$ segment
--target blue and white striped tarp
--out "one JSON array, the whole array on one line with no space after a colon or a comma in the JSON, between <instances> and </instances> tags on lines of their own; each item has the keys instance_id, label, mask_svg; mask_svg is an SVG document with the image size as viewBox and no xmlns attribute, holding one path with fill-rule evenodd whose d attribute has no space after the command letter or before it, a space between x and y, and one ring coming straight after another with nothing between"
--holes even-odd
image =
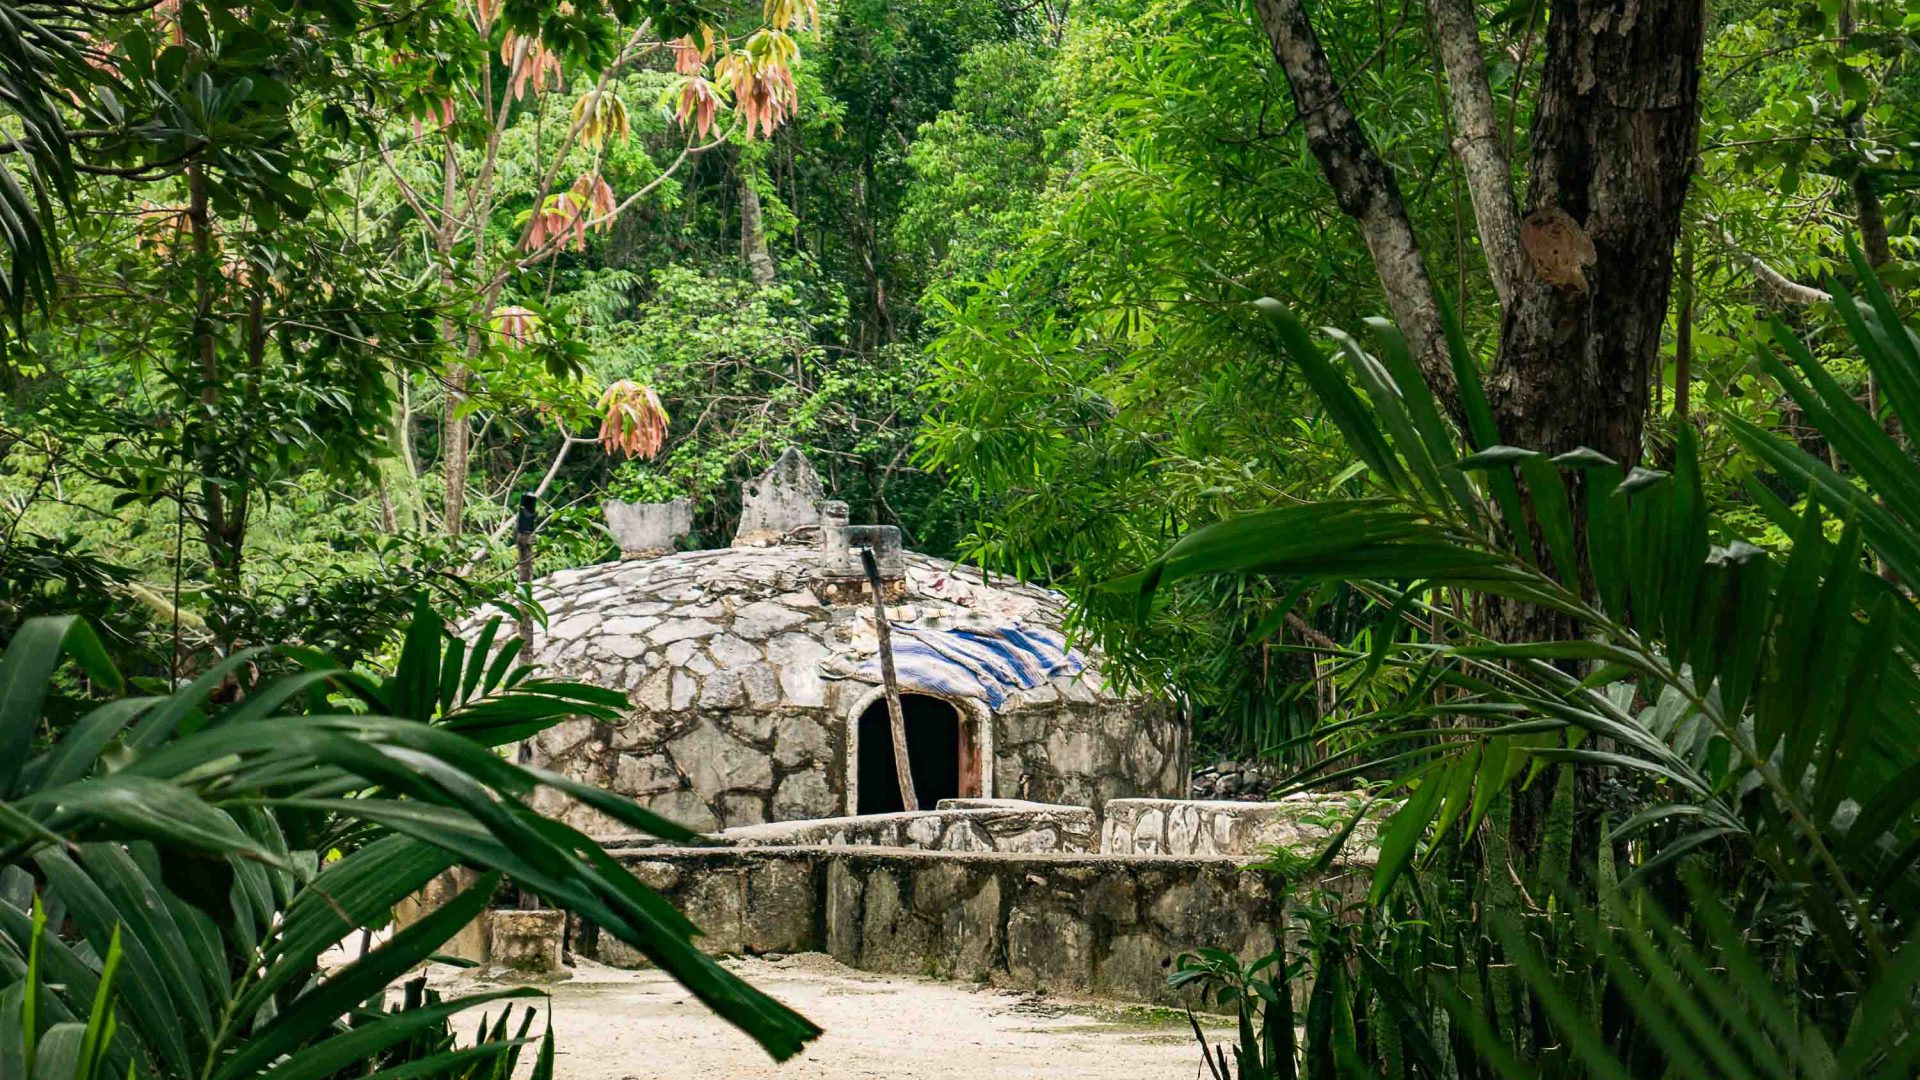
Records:
<instances>
[{"instance_id":1,"label":"blue and white striped tarp","mask_svg":"<svg viewBox=\"0 0 1920 1080\"><path fill-rule=\"evenodd\" d=\"M1068 649L1063 636L1048 630L1016 626L987 629L928 629L896 626L891 631L897 679L901 690L950 697L982 699L997 710L1014 690L1033 688L1053 677L1078 675L1086 666L1080 655ZM876 655L861 662L855 677L875 684L881 681L880 663Z\"/></svg>"}]
</instances>

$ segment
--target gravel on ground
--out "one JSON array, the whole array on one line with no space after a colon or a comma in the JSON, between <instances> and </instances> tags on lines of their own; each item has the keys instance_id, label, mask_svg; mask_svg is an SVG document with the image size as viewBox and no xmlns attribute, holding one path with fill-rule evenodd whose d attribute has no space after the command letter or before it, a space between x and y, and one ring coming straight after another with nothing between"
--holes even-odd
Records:
<instances>
[{"instance_id":1,"label":"gravel on ground","mask_svg":"<svg viewBox=\"0 0 1920 1080\"><path fill-rule=\"evenodd\" d=\"M708 1012L692 995L657 970L630 971L582 962L568 980L550 985L559 1077L569 1080L1000 1080L1182 1080L1200 1073L1199 1054L1184 1012L1054 999L971 984L853 971L818 953L729 960L726 966L826 1029L801 1056L778 1066L748 1037ZM479 989L481 976L438 968L433 981L450 989ZM1209 1040L1231 1035L1209 1022Z\"/></svg>"}]
</instances>

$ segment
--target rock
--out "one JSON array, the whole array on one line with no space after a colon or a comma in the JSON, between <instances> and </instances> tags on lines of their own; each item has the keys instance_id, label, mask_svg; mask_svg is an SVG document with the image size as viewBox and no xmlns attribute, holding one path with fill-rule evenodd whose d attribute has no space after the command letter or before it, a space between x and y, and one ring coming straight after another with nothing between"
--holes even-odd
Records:
<instances>
[{"instance_id":1,"label":"rock","mask_svg":"<svg viewBox=\"0 0 1920 1080\"><path fill-rule=\"evenodd\" d=\"M814 875L811 863L782 859L751 867L746 876L747 910L753 913L743 934L742 945L746 951L772 957L781 953L812 951L816 892Z\"/></svg>"},{"instance_id":2,"label":"rock","mask_svg":"<svg viewBox=\"0 0 1920 1080\"><path fill-rule=\"evenodd\" d=\"M734 541L735 547L775 543L790 532L807 527L817 528L820 520L818 505L827 496L818 475L798 449L789 447L771 467L757 478L742 485L742 506L740 522Z\"/></svg>"},{"instance_id":3,"label":"rock","mask_svg":"<svg viewBox=\"0 0 1920 1080\"><path fill-rule=\"evenodd\" d=\"M827 816L836 811L834 796L821 773L811 771L790 774L781 781L772 801L772 819L778 821L788 821Z\"/></svg>"},{"instance_id":4,"label":"rock","mask_svg":"<svg viewBox=\"0 0 1920 1080\"><path fill-rule=\"evenodd\" d=\"M632 699L634 704L644 710L651 712L667 711L670 707L669 688L673 673L668 669L663 668L650 673L634 692Z\"/></svg>"},{"instance_id":5,"label":"rock","mask_svg":"<svg viewBox=\"0 0 1920 1080\"><path fill-rule=\"evenodd\" d=\"M607 619L600 627L600 634L614 636L639 636L660 622L659 618L650 616L621 616Z\"/></svg>"},{"instance_id":6,"label":"rock","mask_svg":"<svg viewBox=\"0 0 1920 1080\"><path fill-rule=\"evenodd\" d=\"M548 909L531 911L497 910L488 913L489 931L489 960L494 967L521 974L549 976L563 973L562 954L566 915L564 911Z\"/></svg>"},{"instance_id":7,"label":"rock","mask_svg":"<svg viewBox=\"0 0 1920 1080\"><path fill-rule=\"evenodd\" d=\"M764 662L756 662L739 670L740 681L747 695L748 704L756 708L766 708L778 703L781 695L780 681L773 668Z\"/></svg>"},{"instance_id":8,"label":"rock","mask_svg":"<svg viewBox=\"0 0 1920 1080\"><path fill-rule=\"evenodd\" d=\"M672 682L669 705L672 711L680 711L691 707L700 686L698 678L685 670L676 670L671 673Z\"/></svg>"},{"instance_id":9,"label":"rock","mask_svg":"<svg viewBox=\"0 0 1920 1080\"><path fill-rule=\"evenodd\" d=\"M707 619L687 617L669 617L646 633L647 640L653 645L663 645L682 640L710 636L721 628Z\"/></svg>"},{"instance_id":10,"label":"rock","mask_svg":"<svg viewBox=\"0 0 1920 1080\"><path fill-rule=\"evenodd\" d=\"M778 726L773 759L783 767L791 768L809 761L825 761L830 745L827 731L818 721L809 716L789 715L781 720Z\"/></svg>"},{"instance_id":11,"label":"rock","mask_svg":"<svg viewBox=\"0 0 1920 1080\"><path fill-rule=\"evenodd\" d=\"M707 648L714 661L722 668L737 668L763 661L764 655L760 649L738 636L723 633L707 641Z\"/></svg>"},{"instance_id":12,"label":"rock","mask_svg":"<svg viewBox=\"0 0 1920 1080\"><path fill-rule=\"evenodd\" d=\"M609 529L624 554L669 551L675 547L679 540L690 533L693 525L693 506L690 500L680 499L669 502L633 504L611 499L603 503L603 511Z\"/></svg>"},{"instance_id":13,"label":"rock","mask_svg":"<svg viewBox=\"0 0 1920 1080\"><path fill-rule=\"evenodd\" d=\"M773 785L772 765L767 755L756 748L736 740L709 724L699 724L668 744L673 764L688 777L694 791L714 793L737 789L770 790Z\"/></svg>"},{"instance_id":14,"label":"rock","mask_svg":"<svg viewBox=\"0 0 1920 1080\"><path fill-rule=\"evenodd\" d=\"M678 788L644 800L648 809L674 823L696 832L712 832L720 826L709 805L692 791L685 788Z\"/></svg>"},{"instance_id":15,"label":"rock","mask_svg":"<svg viewBox=\"0 0 1920 1080\"><path fill-rule=\"evenodd\" d=\"M614 769L612 790L628 796L645 796L667 791L679 785L680 777L664 757L657 755L623 754L618 755Z\"/></svg>"},{"instance_id":16,"label":"rock","mask_svg":"<svg viewBox=\"0 0 1920 1080\"><path fill-rule=\"evenodd\" d=\"M746 605L737 612L732 628L734 633L749 640L764 640L783 631L799 626L809 618L809 614L781 603L763 600Z\"/></svg>"},{"instance_id":17,"label":"rock","mask_svg":"<svg viewBox=\"0 0 1920 1080\"><path fill-rule=\"evenodd\" d=\"M810 637L795 632L777 636L769 643L767 657L779 666L781 687L788 703L797 706L818 707L825 704L825 684L820 671L820 664L829 654L827 647Z\"/></svg>"},{"instance_id":18,"label":"rock","mask_svg":"<svg viewBox=\"0 0 1920 1080\"><path fill-rule=\"evenodd\" d=\"M773 733L774 718L771 714L744 710L730 713L726 719L726 723L736 737L755 743L764 743L770 740Z\"/></svg>"},{"instance_id":19,"label":"rock","mask_svg":"<svg viewBox=\"0 0 1920 1080\"><path fill-rule=\"evenodd\" d=\"M606 635L599 639L603 647L612 655L624 659L636 659L645 654L649 645L644 638L639 636Z\"/></svg>"},{"instance_id":20,"label":"rock","mask_svg":"<svg viewBox=\"0 0 1920 1080\"><path fill-rule=\"evenodd\" d=\"M768 819L764 796L739 792L728 792L720 796L720 820L723 828L731 828L762 823Z\"/></svg>"},{"instance_id":21,"label":"rock","mask_svg":"<svg viewBox=\"0 0 1920 1080\"><path fill-rule=\"evenodd\" d=\"M745 703L745 692L737 672L722 670L706 676L698 700L699 707L710 709L734 709Z\"/></svg>"}]
</instances>

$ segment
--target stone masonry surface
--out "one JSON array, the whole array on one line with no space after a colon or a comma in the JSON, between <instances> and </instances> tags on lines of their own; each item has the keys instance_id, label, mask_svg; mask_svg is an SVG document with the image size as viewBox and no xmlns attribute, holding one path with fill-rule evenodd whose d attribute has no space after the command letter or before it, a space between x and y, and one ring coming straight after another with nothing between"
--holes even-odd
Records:
<instances>
[{"instance_id":1,"label":"stone masonry surface","mask_svg":"<svg viewBox=\"0 0 1920 1080\"><path fill-rule=\"evenodd\" d=\"M815 591L816 547L788 544L675 553L555 572L534 585L549 622L535 633L529 657L548 676L582 680L629 693L632 709L624 719L608 726L581 719L556 725L532 740L533 762L634 799L657 813L699 831L848 813L848 716L875 688L846 675L877 648L869 606L828 604ZM1110 797L1181 794L1187 782L1184 726L1169 707L1143 698L1114 696L1103 690L1096 653L1080 676L1060 677L1013 696L991 720L990 795L1097 805ZM1058 629L1063 618L1060 596L937 559L907 552L905 598L888 610L897 625L941 628L1028 625ZM553 791L544 791L534 805L596 837L616 837L630 831Z\"/></svg>"},{"instance_id":2,"label":"stone masonry surface","mask_svg":"<svg viewBox=\"0 0 1920 1080\"><path fill-rule=\"evenodd\" d=\"M1097 834L1095 816L1090 808L1014 802L949 808L945 799L937 810L805 820L738 827L710 835L709 840L719 846L747 847L819 845L882 847L943 851L1062 852L1092 852ZM609 844L610 851L649 846L643 842Z\"/></svg>"},{"instance_id":3,"label":"stone masonry surface","mask_svg":"<svg viewBox=\"0 0 1920 1080\"><path fill-rule=\"evenodd\" d=\"M1282 912L1266 878L1236 858L935 852L893 849L807 846L716 849L658 849L617 852L615 856L706 931L701 947L718 954L823 951L859 970L936 976L1046 992L1095 995L1125 1001L1174 1004L1181 1000L1164 982L1175 955L1203 945L1228 949L1251 959L1269 950ZM634 966L642 959L618 942L576 926L575 951L605 963Z\"/></svg>"},{"instance_id":4,"label":"stone masonry surface","mask_svg":"<svg viewBox=\"0 0 1920 1080\"><path fill-rule=\"evenodd\" d=\"M1099 850L1111 854L1226 855L1255 858L1276 847L1311 857L1341 831L1363 801L1356 796L1301 794L1270 802L1180 800L1144 798L1114 799L1104 806ZM1381 805L1357 826L1342 850L1342 861L1372 864L1380 819L1391 806Z\"/></svg>"}]
</instances>

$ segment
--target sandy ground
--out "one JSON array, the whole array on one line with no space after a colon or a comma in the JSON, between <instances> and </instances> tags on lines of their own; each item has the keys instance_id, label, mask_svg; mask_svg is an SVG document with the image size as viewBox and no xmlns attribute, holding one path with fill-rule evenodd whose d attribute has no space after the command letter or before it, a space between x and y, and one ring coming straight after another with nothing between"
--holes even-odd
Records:
<instances>
[{"instance_id":1,"label":"sandy ground","mask_svg":"<svg viewBox=\"0 0 1920 1080\"><path fill-rule=\"evenodd\" d=\"M657 971L628 971L582 962L571 979L551 986L557 1047L556 1074L566 1080L956 1080L1178 1080L1195 1076L1201 1063L1184 1014L1166 1010L1060 1001L961 983L856 972L818 954L727 962L739 974L827 1029L800 1057L776 1066L751 1040L707 1011L678 985ZM461 990L479 988L464 974L456 979Z\"/></svg>"}]
</instances>

